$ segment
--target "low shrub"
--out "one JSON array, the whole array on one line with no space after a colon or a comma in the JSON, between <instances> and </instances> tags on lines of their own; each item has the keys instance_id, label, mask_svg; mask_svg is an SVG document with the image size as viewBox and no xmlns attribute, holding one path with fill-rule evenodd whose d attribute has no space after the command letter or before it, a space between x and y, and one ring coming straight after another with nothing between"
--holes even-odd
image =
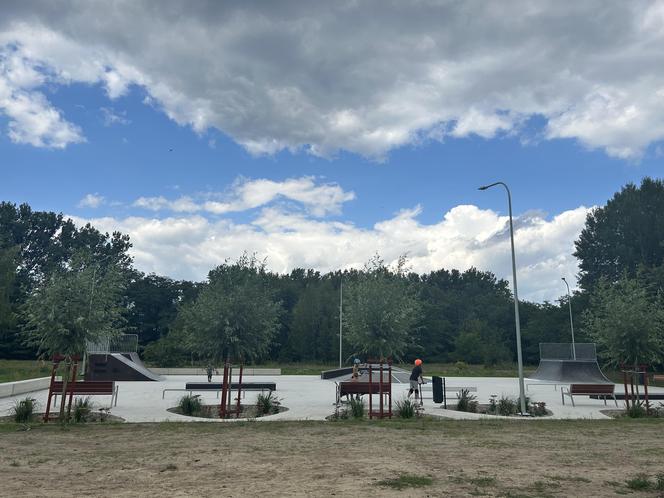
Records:
<instances>
[{"instance_id":1,"label":"low shrub","mask_svg":"<svg viewBox=\"0 0 664 498\"><path fill-rule=\"evenodd\" d=\"M37 404L36 400L33 398L28 397L16 401L12 410L12 416L14 421L18 423L26 423L31 421Z\"/></svg>"},{"instance_id":2,"label":"low shrub","mask_svg":"<svg viewBox=\"0 0 664 498\"><path fill-rule=\"evenodd\" d=\"M193 395L189 394L180 398L178 406L182 414L191 416L199 413L202 409L202 403L200 399L199 395Z\"/></svg>"},{"instance_id":3,"label":"low shrub","mask_svg":"<svg viewBox=\"0 0 664 498\"><path fill-rule=\"evenodd\" d=\"M364 401L361 399L351 399L349 404L350 410L350 415L356 419L360 419L364 418L365 413L364 408Z\"/></svg>"},{"instance_id":4,"label":"low shrub","mask_svg":"<svg viewBox=\"0 0 664 498\"><path fill-rule=\"evenodd\" d=\"M397 417L405 419L409 418L413 418L416 414L416 405L410 398L405 398L400 401L396 401L395 406L395 412Z\"/></svg>"},{"instance_id":5,"label":"low shrub","mask_svg":"<svg viewBox=\"0 0 664 498\"><path fill-rule=\"evenodd\" d=\"M515 415L517 412L517 401L514 399L503 395L497 403L497 412L499 415L508 416Z\"/></svg>"},{"instance_id":6,"label":"low shrub","mask_svg":"<svg viewBox=\"0 0 664 498\"><path fill-rule=\"evenodd\" d=\"M650 480L648 474L640 473L632 478L625 481L627 488L634 490L647 490L651 488L653 484Z\"/></svg>"},{"instance_id":7,"label":"low shrub","mask_svg":"<svg viewBox=\"0 0 664 498\"><path fill-rule=\"evenodd\" d=\"M647 411L644 405L640 402L636 402L631 405L626 412L628 417L633 418L642 418L647 416Z\"/></svg>"},{"instance_id":8,"label":"low shrub","mask_svg":"<svg viewBox=\"0 0 664 498\"><path fill-rule=\"evenodd\" d=\"M491 395L489 401L489 405L487 409L487 413L490 414L494 414L494 416L497 412L497 395L493 394L495 395Z\"/></svg>"},{"instance_id":9,"label":"low shrub","mask_svg":"<svg viewBox=\"0 0 664 498\"><path fill-rule=\"evenodd\" d=\"M475 413L477 412L478 404L476 400L476 396L470 394L468 389L462 389L458 394L459 399L457 405L457 411L461 411Z\"/></svg>"},{"instance_id":10,"label":"low shrub","mask_svg":"<svg viewBox=\"0 0 664 498\"><path fill-rule=\"evenodd\" d=\"M279 409L279 402L274 395L271 390L267 395L262 393L258 394L256 405L256 411L258 416L262 416L271 414L278 413Z\"/></svg>"},{"instance_id":11,"label":"low shrub","mask_svg":"<svg viewBox=\"0 0 664 498\"><path fill-rule=\"evenodd\" d=\"M73 419L75 423L81 423L87 421L92 411L93 404L90 397L84 398L76 398L74 403L73 414Z\"/></svg>"},{"instance_id":12,"label":"low shrub","mask_svg":"<svg viewBox=\"0 0 664 498\"><path fill-rule=\"evenodd\" d=\"M527 409L528 413L532 416L536 417L547 416L546 402L533 402L528 404Z\"/></svg>"},{"instance_id":13,"label":"low shrub","mask_svg":"<svg viewBox=\"0 0 664 498\"><path fill-rule=\"evenodd\" d=\"M463 361L457 361L456 363L455 361L454 367L458 370L462 371L467 369L468 368L468 364Z\"/></svg>"}]
</instances>

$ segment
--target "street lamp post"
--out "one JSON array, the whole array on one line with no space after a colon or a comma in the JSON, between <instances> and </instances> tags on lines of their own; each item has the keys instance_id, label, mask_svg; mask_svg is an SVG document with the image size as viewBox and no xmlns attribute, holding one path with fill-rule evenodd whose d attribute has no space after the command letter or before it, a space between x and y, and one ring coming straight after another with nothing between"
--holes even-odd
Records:
<instances>
[{"instance_id":1,"label":"street lamp post","mask_svg":"<svg viewBox=\"0 0 664 498\"><path fill-rule=\"evenodd\" d=\"M342 368L342 330L343 308L343 279L340 282L340 294L339 317L339 368Z\"/></svg>"},{"instance_id":2,"label":"street lamp post","mask_svg":"<svg viewBox=\"0 0 664 498\"><path fill-rule=\"evenodd\" d=\"M491 184L479 187L479 190L485 190L497 185L502 185L506 190L508 198L509 221L510 233L513 280L515 318L516 338L519 382L520 402L521 414L525 415L527 412L526 408L524 382L523 365L521 342L520 320L518 298L514 240L512 215L511 194L509 188L504 182L496 182Z\"/></svg>"},{"instance_id":3,"label":"street lamp post","mask_svg":"<svg viewBox=\"0 0 664 498\"><path fill-rule=\"evenodd\" d=\"M562 281L564 281L567 287L568 299L569 310L570 320L571 333L572 343L573 359L576 360L575 340L574 336L573 319L571 303L571 299L570 288L568 283L564 277L562 277Z\"/></svg>"}]
</instances>

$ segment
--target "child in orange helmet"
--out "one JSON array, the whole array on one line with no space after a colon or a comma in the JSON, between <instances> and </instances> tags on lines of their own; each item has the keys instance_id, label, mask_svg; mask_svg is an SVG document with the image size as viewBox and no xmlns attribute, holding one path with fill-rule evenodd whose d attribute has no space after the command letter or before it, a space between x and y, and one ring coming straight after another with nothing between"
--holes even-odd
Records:
<instances>
[{"instance_id":1,"label":"child in orange helmet","mask_svg":"<svg viewBox=\"0 0 664 498\"><path fill-rule=\"evenodd\" d=\"M419 397L420 405L424 404L423 403L420 394L420 386L423 382L422 374L423 375L422 363L422 359L416 359L414 368L412 370L410 377L410 389L408 395L410 399L411 394L415 393L415 399L416 405Z\"/></svg>"}]
</instances>

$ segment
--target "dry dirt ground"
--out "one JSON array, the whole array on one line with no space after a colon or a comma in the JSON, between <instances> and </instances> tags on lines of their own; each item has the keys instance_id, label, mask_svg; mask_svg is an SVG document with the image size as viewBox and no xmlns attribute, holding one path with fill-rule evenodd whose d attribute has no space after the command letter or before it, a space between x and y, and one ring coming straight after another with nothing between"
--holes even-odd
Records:
<instances>
[{"instance_id":1,"label":"dry dirt ground","mask_svg":"<svg viewBox=\"0 0 664 498\"><path fill-rule=\"evenodd\" d=\"M461 421L419 419L406 421L274 422L214 423L106 424L61 427L56 424L35 424L28 432L13 424L0 424L0 496L316 496L584 496L659 496L657 474L664 474L664 420L560 421ZM641 473L646 473L650 484L647 490L632 490L627 482Z\"/></svg>"}]
</instances>

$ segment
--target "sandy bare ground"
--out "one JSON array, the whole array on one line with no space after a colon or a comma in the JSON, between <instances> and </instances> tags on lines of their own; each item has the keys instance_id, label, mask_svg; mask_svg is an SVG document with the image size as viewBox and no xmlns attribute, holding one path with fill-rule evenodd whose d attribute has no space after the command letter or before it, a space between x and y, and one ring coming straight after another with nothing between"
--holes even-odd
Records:
<instances>
[{"instance_id":1,"label":"sandy bare ground","mask_svg":"<svg viewBox=\"0 0 664 498\"><path fill-rule=\"evenodd\" d=\"M643 471L655 482L657 474L664 473L664 420L572 421L441 421L419 420L374 422L288 422L123 424L75 426L63 429L54 424L21 431L13 424L0 424L0 496L402 496L619 496L659 496L659 490L632 491L624 483ZM414 475L417 481L430 476L431 482L423 487L399 489L379 482L404 474Z\"/></svg>"}]
</instances>

